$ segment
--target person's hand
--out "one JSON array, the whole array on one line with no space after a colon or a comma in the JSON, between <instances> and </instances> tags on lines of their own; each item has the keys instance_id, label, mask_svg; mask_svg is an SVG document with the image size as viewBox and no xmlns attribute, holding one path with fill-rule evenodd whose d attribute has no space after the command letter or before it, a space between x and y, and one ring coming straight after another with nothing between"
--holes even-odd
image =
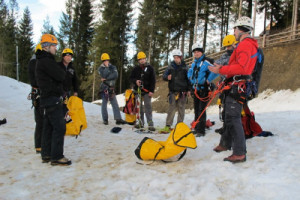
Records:
<instances>
[{"instance_id":1,"label":"person's hand","mask_svg":"<svg viewBox=\"0 0 300 200\"><path fill-rule=\"evenodd\" d=\"M139 88L141 85L141 80L136 80L136 84Z\"/></svg>"},{"instance_id":2,"label":"person's hand","mask_svg":"<svg viewBox=\"0 0 300 200\"><path fill-rule=\"evenodd\" d=\"M151 92L149 92L149 96L152 97L153 95L153 93Z\"/></svg>"},{"instance_id":3,"label":"person's hand","mask_svg":"<svg viewBox=\"0 0 300 200\"><path fill-rule=\"evenodd\" d=\"M214 66L208 66L208 69L212 72L218 74L219 74L219 71L222 66L223 65L216 64L216 62Z\"/></svg>"},{"instance_id":4,"label":"person's hand","mask_svg":"<svg viewBox=\"0 0 300 200\"><path fill-rule=\"evenodd\" d=\"M74 92L73 96L78 96L78 93L76 92Z\"/></svg>"},{"instance_id":5,"label":"person's hand","mask_svg":"<svg viewBox=\"0 0 300 200\"><path fill-rule=\"evenodd\" d=\"M102 83L103 81L107 81L106 80L105 78L101 78Z\"/></svg>"},{"instance_id":6,"label":"person's hand","mask_svg":"<svg viewBox=\"0 0 300 200\"><path fill-rule=\"evenodd\" d=\"M172 74L168 75L168 80L171 80L172 79L172 75L170 75Z\"/></svg>"}]
</instances>

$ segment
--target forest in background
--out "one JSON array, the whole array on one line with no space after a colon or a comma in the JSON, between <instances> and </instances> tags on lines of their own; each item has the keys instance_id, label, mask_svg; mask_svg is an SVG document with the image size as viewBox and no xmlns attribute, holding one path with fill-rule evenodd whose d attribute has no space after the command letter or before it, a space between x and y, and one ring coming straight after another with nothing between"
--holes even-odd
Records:
<instances>
[{"instance_id":1,"label":"forest in background","mask_svg":"<svg viewBox=\"0 0 300 200\"><path fill-rule=\"evenodd\" d=\"M128 78L131 70L136 63L136 55L138 51L144 51L148 58L148 62L158 71L159 67L166 65L170 59L169 54L175 48L181 49L185 58L192 56L191 49L196 34L197 41L202 44L206 52L214 52L220 50L220 45L223 37L232 32L230 25L238 18L240 0L207 0L199 1L199 8L196 16L196 0L146 0L142 1L130 0L104 0L100 1L86 0L66 0L66 10L61 14L59 27L56 31L51 24L50 19L46 17L41 34L50 33L56 36L59 42L57 60L61 59L60 55L63 49L67 47L74 51L73 62L80 81L80 91L79 96L88 101L93 100L93 85L95 85L95 100L100 82L98 72L94 73L101 64L100 55L105 52L111 56L111 63L117 66L119 73L119 77L116 91L122 94L130 85ZM35 46L33 39L33 25L31 17L30 8L25 8L20 19L18 19L19 12L17 0L0 1L0 74L17 79L16 64L16 46L18 46L18 54L19 80L29 84L28 71L28 63L34 52ZM291 20L293 5L293 0L258 0L256 13L264 13L264 29L269 25L265 22L270 21L269 33L276 32L291 25ZM242 15L252 17L254 0L242 0ZM198 26L194 27L196 17L198 18ZM138 3L139 11L133 8ZM132 16L138 12L137 19ZM298 12L298 20L300 16L300 12Z\"/></svg>"}]
</instances>

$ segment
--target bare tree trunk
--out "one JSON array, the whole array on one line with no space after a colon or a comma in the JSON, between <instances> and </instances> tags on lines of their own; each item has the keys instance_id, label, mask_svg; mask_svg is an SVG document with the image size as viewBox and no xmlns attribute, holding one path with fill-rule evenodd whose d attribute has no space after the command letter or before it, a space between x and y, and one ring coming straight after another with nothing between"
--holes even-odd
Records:
<instances>
[{"instance_id":1,"label":"bare tree trunk","mask_svg":"<svg viewBox=\"0 0 300 200\"><path fill-rule=\"evenodd\" d=\"M206 0L205 15L205 23L204 27L205 26L204 31L203 44L203 48L205 52L206 46L207 34L208 30L208 26L209 18L208 19L209 15L209 0Z\"/></svg>"},{"instance_id":2,"label":"bare tree trunk","mask_svg":"<svg viewBox=\"0 0 300 200\"><path fill-rule=\"evenodd\" d=\"M181 42L181 49L183 55L184 53L184 47L185 33L185 29L184 25L182 25L182 29Z\"/></svg>"},{"instance_id":3,"label":"bare tree trunk","mask_svg":"<svg viewBox=\"0 0 300 200\"><path fill-rule=\"evenodd\" d=\"M223 0L221 3L221 27L220 42L220 51L222 47L222 42L224 34L224 28L225 30L224 26L225 28L224 17L224 10L225 10L224 8L225 4Z\"/></svg>"}]
</instances>

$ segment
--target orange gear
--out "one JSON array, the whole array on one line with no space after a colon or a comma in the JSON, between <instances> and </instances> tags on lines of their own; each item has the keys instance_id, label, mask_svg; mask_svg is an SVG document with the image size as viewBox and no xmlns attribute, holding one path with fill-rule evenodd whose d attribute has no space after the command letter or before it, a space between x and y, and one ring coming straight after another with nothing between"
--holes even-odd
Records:
<instances>
[{"instance_id":1,"label":"orange gear","mask_svg":"<svg viewBox=\"0 0 300 200\"><path fill-rule=\"evenodd\" d=\"M40 43L42 44L43 43L48 43L57 44L58 42L55 36L50 34L46 34L42 35Z\"/></svg>"}]
</instances>

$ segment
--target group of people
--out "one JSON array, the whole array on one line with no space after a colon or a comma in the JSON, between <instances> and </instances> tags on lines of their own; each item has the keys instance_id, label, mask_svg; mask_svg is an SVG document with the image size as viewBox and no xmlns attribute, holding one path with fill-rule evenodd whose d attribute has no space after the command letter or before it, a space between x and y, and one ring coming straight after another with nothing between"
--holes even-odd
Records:
<instances>
[{"instance_id":1,"label":"group of people","mask_svg":"<svg viewBox=\"0 0 300 200\"><path fill-rule=\"evenodd\" d=\"M246 161L246 143L241 120L241 114L243 103L240 98L244 91L240 90L241 84L245 84L254 69L256 58L252 56L257 52L257 41L250 36L253 26L251 19L247 17L240 17L234 25L234 35L229 35L224 38L223 45L227 50L218 61L207 57L200 43L195 43L192 47L194 60L190 68L184 62L182 53L179 49L172 50L173 60L163 74L163 80L167 81L169 90L168 99L169 105L166 122L163 131L170 132L176 111L178 111L177 123L184 121L185 111L185 106L187 102L187 97L192 96L194 100L194 120L195 128L194 133L196 137L205 136L207 98L215 87L213 81L221 74L221 81L226 83L230 88L222 93L222 101L224 105L223 120L224 118L223 133L219 145L213 149L217 152L233 149L232 155L224 159L233 163ZM53 35L44 34L29 65L30 78L34 99L36 127L35 132L35 143L36 151L41 153L43 162L49 162L53 165L70 165L72 161L64 157L63 152L64 135L66 129L64 117L67 111L63 101L70 96L73 87L73 95L78 95L78 83L75 71L72 65L73 50L69 49L63 50L61 62L57 63L54 58L56 51L57 40ZM147 63L146 53L140 51L137 55L138 65L133 68L130 78L134 91L140 94L141 98L138 123L133 125L137 128L144 128L145 124L144 114L150 131L155 131L152 115L152 107L151 100L154 93L156 80L154 68ZM126 124L121 115L115 94L115 84L118 77L118 72L116 67L110 63L110 56L104 52L101 56L102 65L97 69L101 77L100 94L102 101L101 113L104 125L108 125L107 102L111 103L116 124Z\"/></svg>"}]
</instances>

